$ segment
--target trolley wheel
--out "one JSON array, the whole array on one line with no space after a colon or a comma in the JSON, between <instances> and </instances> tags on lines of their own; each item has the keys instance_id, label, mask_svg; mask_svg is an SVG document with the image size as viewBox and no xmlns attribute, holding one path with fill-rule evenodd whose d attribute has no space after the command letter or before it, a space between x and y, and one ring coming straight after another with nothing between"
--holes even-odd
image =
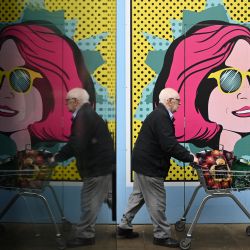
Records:
<instances>
[{"instance_id":1,"label":"trolley wheel","mask_svg":"<svg viewBox=\"0 0 250 250\"><path fill-rule=\"evenodd\" d=\"M41 236L40 233L35 233L35 237L38 238Z\"/></svg>"},{"instance_id":2,"label":"trolley wheel","mask_svg":"<svg viewBox=\"0 0 250 250\"><path fill-rule=\"evenodd\" d=\"M250 236L250 227L249 225L246 229L246 232L247 236Z\"/></svg>"},{"instance_id":3,"label":"trolley wheel","mask_svg":"<svg viewBox=\"0 0 250 250\"><path fill-rule=\"evenodd\" d=\"M72 226L71 222L66 219L62 219L62 228L64 232L66 232L70 231Z\"/></svg>"},{"instance_id":4,"label":"trolley wheel","mask_svg":"<svg viewBox=\"0 0 250 250\"><path fill-rule=\"evenodd\" d=\"M186 239L182 239L180 242L180 249L185 250L186 250L190 249L191 245L191 238L184 238Z\"/></svg>"},{"instance_id":5,"label":"trolley wheel","mask_svg":"<svg viewBox=\"0 0 250 250\"><path fill-rule=\"evenodd\" d=\"M185 221L179 220L181 221L177 221L175 224L175 230L179 232L181 232L185 230Z\"/></svg>"},{"instance_id":6,"label":"trolley wheel","mask_svg":"<svg viewBox=\"0 0 250 250\"><path fill-rule=\"evenodd\" d=\"M66 249L66 244L65 240L61 237L57 237L56 240L57 245L59 250L63 250Z\"/></svg>"}]
</instances>

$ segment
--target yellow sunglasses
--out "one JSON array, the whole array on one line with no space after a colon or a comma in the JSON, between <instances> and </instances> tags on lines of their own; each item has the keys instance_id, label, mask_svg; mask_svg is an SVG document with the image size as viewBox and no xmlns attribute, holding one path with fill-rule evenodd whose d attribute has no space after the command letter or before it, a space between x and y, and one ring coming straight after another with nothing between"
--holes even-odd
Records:
<instances>
[{"instance_id":1,"label":"yellow sunglasses","mask_svg":"<svg viewBox=\"0 0 250 250\"><path fill-rule=\"evenodd\" d=\"M241 86L244 79L248 76L250 77L250 72L244 72L238 69L234 68L225 68L223 69L212 73L207 77L216 79L219 89L224 93L233 93L237 91Z\"/></svg>"},{"instance_id":2,"label":"yellow sunglasses","mask_svg":"<svg viewBox=\"0 0 250 250\"><path fill-rule=\"evenodd\" d=\"M3 78L5 77L8 79L10 86L15 92L20 93L24 93L28 92L31 88L33 84L34 79L38 78L42 78L42 76L41 74L30 69L29 69L22 67L17 67L9 71L4 71L0 69L0 87L2 86L3 82Z\"/></svg>"}]
</instances>

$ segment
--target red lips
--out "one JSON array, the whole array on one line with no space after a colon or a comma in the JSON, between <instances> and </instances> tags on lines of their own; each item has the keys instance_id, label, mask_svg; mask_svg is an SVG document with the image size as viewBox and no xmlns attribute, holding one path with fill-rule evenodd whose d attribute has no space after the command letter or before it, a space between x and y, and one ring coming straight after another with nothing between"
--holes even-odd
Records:
<instances>
[{"instance_id":1,"label":"red lips","mask_svg":"<svg viewBox=\"0 0 250 250\"><path fill-rule=\"evenodd\" d=\"M238 117L250 117L250 108L249 106L245 106L240 109L232 112L233 114L234 115Z\"/></svg>"},{"instance_id":2,"label":"red lips","mask_svg":"<svg viewBox=\"0 0 250 250\"><path fill-rule=\"evenodd\" d=\"M12 109L7 106L4 106L0 105L0 116L8 117L12 117L16 115L18 112L18 111Z\"/></svg>"}]
</instances>

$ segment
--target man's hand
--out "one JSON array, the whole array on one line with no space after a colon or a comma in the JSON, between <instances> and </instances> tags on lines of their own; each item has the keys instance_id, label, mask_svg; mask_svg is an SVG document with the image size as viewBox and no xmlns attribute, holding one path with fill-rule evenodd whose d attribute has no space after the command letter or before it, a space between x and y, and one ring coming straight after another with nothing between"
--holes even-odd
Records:
<instances>
[{"instance_id":1,"label":"man's hand","mask_svg":"<svg viewBox=\"0 0 250 250\"><path fill-rule=\"evenodd\" d=\"M191 153L191 156L192 154L194 158L193 162L197 164L199 163L199 161L195 154Z\"/></svg>"},{"instance_id":2,"label":"man's hand","mask_svg":"<svg viewBox=\"0 0 250 250\"><path fill-rule=\"evenodd\" d=\"M49 163L54 163L55 161L55 157L53 156L48 159Z\"/></svg>"},{"instance_id":3,"label":"man's hand","mask_svg":"<svg viewBox=\"0 0 250 250\"><path fill-rule=\"evenodd\" d=\"M194 161L193 162L197 164L199 163L199 162L198 158L194 155Z\"/></svg>"},{"instance_id":4,"label":"man's hand","mask_svg":"<svg viewBox=\"0 0 250 250\"><path fill-rule=\"evenodd\" d=\"M48 160L50 167L54 167L57 166L58 163L55 159L55 157L57 153L52 156L53 157L48 158Z\"/></svg>"}]
</instances>

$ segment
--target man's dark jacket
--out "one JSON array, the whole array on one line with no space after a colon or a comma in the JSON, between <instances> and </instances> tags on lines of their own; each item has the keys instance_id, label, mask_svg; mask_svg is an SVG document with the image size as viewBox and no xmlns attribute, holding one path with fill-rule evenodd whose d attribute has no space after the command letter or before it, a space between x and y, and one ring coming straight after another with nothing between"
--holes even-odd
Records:
<instances>
[{"instance_id":1,"label":"man's dark jacket","mask_svg":"<svg viewBox=\"0 0 250 250\"><path fill-rule=\"evenodd\" d=\"M166 177L170 166L170 158L173 157L181 161L188 162L193 162L194 157L190 153L186 148L180 145L175 136L175 130L173 122L171 119L167 109L160 103L156 109L150 113L144 121L133 150L132 157L132 168L135 172L140 173L147 176L156 177Z\"/></svg>"},{"instance_id":2,"label":"man's dark jacket","mask_svg":"<svg viewBox=\"0 0 250 250\"><path fill-rule=\"evenodd\" d=\"M71 134L67 143L59 152L55 157L55 161L63 161L71 157L75 156L78 170L82 178L86 177L90 177L101 176L106 175L110 173L114 170L115 158L114 146L112 138L110 133L105 122L93 109L90 104L86 103L79 109L75 118L73 119L71 127Z\"/></svg>"}]
</instances>

